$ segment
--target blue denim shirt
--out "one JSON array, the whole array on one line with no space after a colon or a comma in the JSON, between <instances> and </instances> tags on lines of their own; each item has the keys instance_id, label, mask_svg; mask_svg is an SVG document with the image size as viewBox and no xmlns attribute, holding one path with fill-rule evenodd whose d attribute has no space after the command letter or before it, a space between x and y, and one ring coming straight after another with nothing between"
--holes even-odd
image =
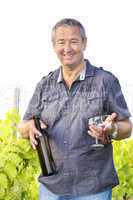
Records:
<instances>
[{"instance_id":1,"label":"blue denim shirt","mask_svg":"<svg viewBox=\"0 0 133 200\"><path fill-rule=\"evenodd\" d=\"M33 115L38 115L48 126L48 131L53 155L56 165L58 173L55 175L44 177L40 175L39 180L42 183L55 194L66 196L80 196L103 191L109 187L113 187L118 184L118 178L114 166L112 152L112 144L105 145L103 149L96 151L91 149L90 145L96 141L87 133L88 127L88 118L99 115L110 114L115 111L118 116L118 120L121 120L130 117L130 115L117 78L109 72L91 65L87 59L86 62L86 67L82 72L77 80L73 84L70 90L67 87L62 78L60 68L51 73L39 82L32 97L24 117L25 120L31 119Z\"/></svg>"}]
</instances>

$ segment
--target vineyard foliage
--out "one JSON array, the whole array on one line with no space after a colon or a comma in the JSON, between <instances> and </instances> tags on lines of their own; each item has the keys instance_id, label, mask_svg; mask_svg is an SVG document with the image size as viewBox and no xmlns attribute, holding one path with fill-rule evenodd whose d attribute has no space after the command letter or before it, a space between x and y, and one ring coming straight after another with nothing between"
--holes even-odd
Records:
<instances>
[{"instance_id":1,"label":"vineyard foliage","mask_svg":"<svg viewBox=\"0 0 133 200\"><path fill-rule=\"evenodd\" d=\"M18 133L17 130L17 125L19 121L19 117L16 111L12 110L7 113L5 118L4 120L0 120L0 200L37 200L38 198L38 188L37 177L39 173L38 161L37 156L35 151L33 151L30 145L28 140L20 138Z\"/></svg>"},{"instance_id":2,"label":"vineyard foliage","mask_svg":"<svg viewBox=\"0 0 133 200\"><path fill-rule=\"evenodd\" d=\"M129 138L131 139L121 140L123 141L117 141L113 142L114 148L114 160L115 164L118 174L120 182L119 186L118 186L114 189L113 194L114 200L126 200L131 199L133 200L133 149L133 138Z\"/></svg>"},{"instance_id":3,"label":"vineyard foliage","mask_svg":"<svg viewBox=\"0 0 133 200\"><path fill-rule=\"evenodd\" d=\"M20 119L19 116L15 110L10 110L6 115L4 120L0 120L0 200L38 200L38 183L37 178L40 172L37 154L32 148L28 140L21 138L17 130L17 125ZM133 150L132 152L133 144L133 139L128 139L126 140L113 142L114 150L114 160L115 164L119 177L120 181L120 185L116 187L113 191L113 200L127 200L133 197Z\"/></svg>"}]
</instances>

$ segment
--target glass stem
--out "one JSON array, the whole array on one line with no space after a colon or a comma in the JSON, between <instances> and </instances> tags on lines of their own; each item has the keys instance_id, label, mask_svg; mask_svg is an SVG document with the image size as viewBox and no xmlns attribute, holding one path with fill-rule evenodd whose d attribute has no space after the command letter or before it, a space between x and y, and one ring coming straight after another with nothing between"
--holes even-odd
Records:
<instances>
[{"instance_id":1,"label":"glass stem","mask_svg":"<svg viewBox=\"0 0 133 200\"><path fill-rule=\"evenodd\" d=\"M96 144L98 144L98 138L96 136Z\"/></svg>"}]
</instances>

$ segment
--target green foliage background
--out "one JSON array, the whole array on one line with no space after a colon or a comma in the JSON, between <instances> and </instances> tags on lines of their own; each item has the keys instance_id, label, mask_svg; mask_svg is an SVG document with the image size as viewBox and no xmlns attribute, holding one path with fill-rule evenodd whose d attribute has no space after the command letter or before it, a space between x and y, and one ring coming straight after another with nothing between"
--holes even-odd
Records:
<instances>
[{"instance_id":1,"label":"green foliage background","mask_svg":"<svg viewBox=\"0 0 133 200\"><path fill-rule=\"evenodd\" d=\"M113 199L116 200L124 200L131 199L133 200L133 138L129 138L131 139L121 140L123 141L117 141L113 142L114 148L114 158L115 164L118 174L120 182L120 185L115 188L113 192Z\"/></svg>"},{"instance_id":2,"label":"green foliage background","mask_svg":"<svg viewBox=\"0 0 133 200\"><path fill-rule=\"evenodd\" d=\"M29 141L21 138L19 138L17 130L17 125L19 121L19 117L16 111L12 110L6 114L5 120L0 120L0 200L37 200L38 198L38 186L37 177L39 173L38 161L37 156L35 151L33 151L29 143Z\"/></svg>"},{"instance_id":3,"label":"green foliage background","mask_svg":"<svg viewBox=\"0 0 133 200\"><path fill-rule=\"evenodd\" d=\"M38 200L38 190L39 192L37 178L40 172L37 154L31 147L29 141L21 138L17 130L17 125L20 119L18 113L13 109L7 113L4 120L0 120L0 200ZM133 153L132 149L133 145L133 139L128 139L121 141L117 142L113 142L114 150L114 158L115 164L120 180L120 185L116 187L113 191L113 200L127 200L133 198Z\"/></svg>"}]
</instances>

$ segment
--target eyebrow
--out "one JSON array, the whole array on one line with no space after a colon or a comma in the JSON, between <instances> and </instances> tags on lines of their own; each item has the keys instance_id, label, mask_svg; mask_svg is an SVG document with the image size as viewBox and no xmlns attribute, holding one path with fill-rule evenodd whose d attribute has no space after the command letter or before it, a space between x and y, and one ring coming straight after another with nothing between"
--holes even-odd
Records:
<instances>
[{"instance_id":1,"label":"eyebrow","mask_svg":"<svg viewBox=\"0 0 133 200\"><path fill-rule=\"evenodd\" d=\"M74 41L79 41L79 39L77 38L72 38L69 40ZM57 42L60 41L64 41L66 39L61 38L56 40Z\"/></svg>"}]
</instances>

